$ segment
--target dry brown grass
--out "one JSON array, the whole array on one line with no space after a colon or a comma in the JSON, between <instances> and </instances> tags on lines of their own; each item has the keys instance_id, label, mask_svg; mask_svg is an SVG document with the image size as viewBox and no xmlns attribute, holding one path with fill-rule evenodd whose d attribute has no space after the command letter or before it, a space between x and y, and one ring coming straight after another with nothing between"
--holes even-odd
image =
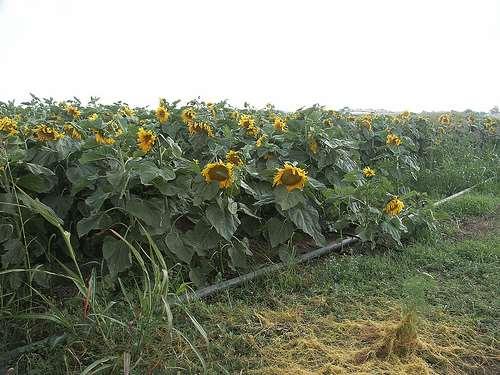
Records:
<instances>
[{"instance_id":1,"label":"dry brown grass","mask_svg":"<svg viewBox=\"0 0 500 375\"><path fill-rule=\"evenodd\" d=\"M489 346L477 340L475 332L462 326L455 326L450 323L435 324L425 320L418 320L414 312L407 313L401 317L401 313L393 307L387 312L388 320L338 320L331 316L314 317L305 313L306 307L298 306L281 310L263 310L255 312L255 320L247 323L254 325L251 335L245 335L247 342L261 358L264 367L248 371L255 374L292 374L296 375L329 374L432 374L436 373L457 374L497 374L499 370L500 353L498 345Z\"/></svg>"}]
</instances>

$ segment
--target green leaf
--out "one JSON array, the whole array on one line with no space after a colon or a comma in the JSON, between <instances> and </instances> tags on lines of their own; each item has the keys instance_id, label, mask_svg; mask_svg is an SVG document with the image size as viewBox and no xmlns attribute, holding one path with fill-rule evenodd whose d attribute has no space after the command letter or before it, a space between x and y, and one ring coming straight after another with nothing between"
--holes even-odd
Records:
<instances>
[{"instance_id":1,"label":"green leaf","mask_svg":"<svg viewBox=\"0 0 500 375\"><path fill-rule=\"evenodd\" d=\"M271 245L273 248L280 244L289 240L295 229L294 225L289 221L284 219L280 219L273 217L266 223L266 227Z\"/></svg>"},{"instance_id":2,"label":"green leaf","mask_svg":"<svg viewBox=\"0 0 500 375\"><path fill-rule=\"evenodd\" d=\"M36 164L28 163L24 163L24 164L28 170L30 172L35 175L40 175L53 176L55 175L53 171L40 165Z\"/></svg>"},{"instance_id":3,"label":"green leaf","mask_svg":"<svg viewBox=\"0 0 500 375\"><path fill-rule=\"evenodd\" d=\"M316 209L309 205L301 204L297 206L290 209L291 210L286 211L289 217L297 227L312 237L318 245L324 245L325 239L321 232L321 228L319 224L319 215Z\"/></svg>"},{"instance_id":4,"label":"green leaf","mask_svg":"<svg viewBox=\"0 0 500 375\"><path fill-rule=\"evenodd\" d=\"M11 236L13 232L13 225L9 224L0 224L0 243L2 243L8 240Z\"/></svg>"},{"instance_id":5,"label":"green leaf","mask_svg":"<svg viewBox=\"0 0 500 375\"><path fill-rule=\"evenodd\" d=\"M165 203L162 199L156 199L144 200L137 198L135 198L127 202L126 209L128 213L139 219L143 220L145 224L151 227L156 229L165 228L169 223L169 214L170 213L166 212Z\"/></svg>"},{"instance_id":6,"label":"green leaf","mask_svg":"<svg viewBox=\"0 0 500 375\"><path fill-rule=\"evenodd\" d=\"M37 175L29 174L30 175L25 175L21 177L16 181L17 185L28 190L33 191L39 193L46 193L50 191L55 186L57 182L57 178L54 176L41 175Z\"/></svg>"},{"instance_id":7,"label":"green leaf","mask_svg":"<svg viewBox=\"0 0 500 375\"><path fill-rule=\"evenodd\" d=\"M295 257L294 249L285 244L282 244L278 249L278 253L280 260L284 263L289 263L293 261Z\"/></svg>"},{"instance_id":8,"label":"green leaf","mask_svg":"<svg viewBox=\"0 0 500 375\"><path fill-rule=\"evenodd\" d=\"M219 190L219 186L217 182L208 183L204 182L199 182L198 186L195 191L194 202L193 204L196 206L200 205L202 202L213 199L217 194ZM198 183L197 181L194 183Z\"/></svg>"},{"instance_id":9,"label":"green leaf","mask_svg":"<svg viewBox=\"0 0 500 375\"><path fill-rule=\"evenodd\" d=\"M219 234L227 240L230 241L238 226L240 222L237 216L232 214L225 210L223 210L217 205L213 204L207 208L206 212L206 216L208 220L216 230Z\"/></svg>"},{"instance_id":10,"label":"green leaf","mask_svg":"<svg viewBox=\"0 0 500 375\"><path fill-rule=\"evenodd\" d=\"M119 273L129 269L132 263L130 252L128 247L123 241L115 239L112 237L107 236L104 241L102 246L103 256L106 261L109 270L112 277L115 278Z\"/></svg>"},{"instance_id":11,"label":"green leaf","mask_svg":"<svg viewBox=\"0 0 500 375\"><path fill-rule=\"evenodd\" d=\"M102 206L105 201L111 194L112 193L102 191L102 190L98 188L95 192L90 195L85 201L86 204L90 207L93 212L96 212L100 210Z\"/></svg>"},{"instance_id":12,"label":"green leaf","mask_svg":"<svg viewBox=\"0 0 500 375\"><path fill-rule=\"evenodd\" d=\"M194 250L191 246L186 246L183 242L178 231L174 227L167 235L165 238L165 242L170 251L176 255L180 260L188 264L191 262L192 257L194 254Z\"/></svg>"},{"instance_id":13,"label":"green leaf","mask_svg":"<svg viewBox=\"0 0 500 375\"><path fill-rule=\"evenodd\" d=\"M146 185L150 185L154 180L159 179L165 181L170 181L175 179L175 174L174 170L170 167L166 165L161 168L161 169L156 166L152 161L143 161L138 169L138 173L142 184Z\"/></svg>"},{"instance_id":14,"label":"green leaf","mask_svg":"<svg viewBox=\"0 0 500 375\"><path fill-rule=\"evenodd\" d=\"M401 244L400 239L401 239L399 230L391 223L387 221L383 221L381 224L381 228L383 232L389 234L393 239L393 240L399 244Z\"/></svg>"},{"instance_id":15,"label":"green leaf","mask_svg":"<svg viewBox=\"0 0 500 375\"><path fill-rule=\"evenodd\" d=\"M202 221L199 221L192 230L187 231L184 235L183 238L184 241L195 249L198 255L202 256L206 256L206 250L216 248L218 244L221 239L217 233L213 231L211 227L206 224Z\"/></svg>"},{"instance_id":16,"label":"green leaf","mask_svg":"<svg viewBox=\"0 0 500 375\"><path fill-rule=\"evenodd\" d=\"M23 244L20 240L16 239L9 239L2 245L6 251L1 257L2 267L5 269L9 267L9 265L17 265L22 263L25 257L25 249Z\"/></svg>"},{"instance_id":17,"label":"green leaf","mask_svg":"<svg viewBox=\"0 0 500 375\"><path fill-rule=\"evenodd\" d=\"M295 206L300 203L305 201L303 193L299 189L295 189L290 192L287 191L286 187L282 186L278 186L273 192L275 199L276 203L279 205L282 210L287 210Z\"/></svg>"},{"instance_id":18,"label":"green leaf","mask_svg":"<svg viewBox=\"0 0 500 375\"><path fill-rule=\"evenodd\" d=\"M105 229L111 226L113 222L111 218L107 213L100 212L82 219L77 223L77 233L80 238L88 233L92 230Z\"/></svg>"},{"instance_id":19,"label":"green leaf","mask_svg":"<svg viewBox=\"0 0 500 375\"><path fill-rule=\"evenodd\" d=\"M231 261L231 265L233 269L241 269L245 270L248 269L248 265L247 258L245 252L244 246L243 246L239 243L238 243L233 246L228 247L228 253Z\"/></svg>"}]
</instances>

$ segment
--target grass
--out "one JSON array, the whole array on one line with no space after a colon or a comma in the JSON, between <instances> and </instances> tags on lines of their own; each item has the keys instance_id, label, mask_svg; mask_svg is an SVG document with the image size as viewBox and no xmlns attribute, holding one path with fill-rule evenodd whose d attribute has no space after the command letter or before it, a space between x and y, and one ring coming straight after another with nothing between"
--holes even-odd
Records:
<instances>
[{"instance_id":1,"label":"grass","mask_svg":"<svg viewBox=\"0 0 500 375\"><path fill-rule=\"evenodd\" d=\"M4 342L0 344L0 353L22 345L27 331L34 341L64 331L71 333L66 341L23 354L7 364L17 369L17 373L44 374L79 373L93 363L104 361L87 373L122 373L130 366L130 374L315 374L358 373L417 374L438 373L461 374L495 374L500 372L500 299L498 293L500 286L499 198L494 189L482 188L477 192L461 197L440 207L435 213L440 219L440 234L398 250L331 256L306 265L302 265L219 294L205 301L195 301L184 307L172 306L174 327L169 319L168 307L151 308L145 294L129 295L127 302L109 293L99 305L102 316L92 316L92 321L82 319L81 301L69 299L62 304L52 303L51 315L60 317L66 329L51 321L37 323L7 319L0 321ZM159 274L154 285L164 285ZM119 322L104 321L106 316ZM115 303L106 306L114 298Z\"/></svg>"}]
</instances>

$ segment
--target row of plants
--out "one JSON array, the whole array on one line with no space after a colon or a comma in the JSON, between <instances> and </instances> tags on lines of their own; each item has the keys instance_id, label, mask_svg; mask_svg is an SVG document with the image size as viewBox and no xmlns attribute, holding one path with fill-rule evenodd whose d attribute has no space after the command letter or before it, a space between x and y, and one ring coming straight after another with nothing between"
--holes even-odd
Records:
<instances>
[{"instance_id":1,"label":"row of plants","mask_svg":"<svg viewBox=\"0 0 500 375\"><path fill-rule=\"evenodd\" d=\"M2 270L33 269L44 272L2 272L2 284L14 291L27 281L50 286L50 271L72 261L75 267L89 273L94 264L106 264L106 280L113 284L118 276L133 269L133 247L148 254L152 248L163 256L169 268L180 263L181 277L199 286L234 273L245 271L265 259L287 259L296 252L296 246L320 245L346 234L358 236L367 244L400 244L404 237L412 237L434 226L426 185L419 184L423 171L436 170L439 156L450 147L466 142L473 152L488 152L493 166L499 162L495 149L499 119L478 113L446 113L427 116L406 112L390 115L372 113L359 115L346 110L332 111L316 105L290 113L277 110L271 104L260 110L247 105L238 109L227 104L193 101L183 105L161 99L157 109L132 108L121 102L110 105L100 104L96 98L84 105L76 99L62 103L35 97L28 103L0 103L0 250ZM473 176L478 181L495 175L497 170L493 167Z\"/></svg>"}]
</instances>

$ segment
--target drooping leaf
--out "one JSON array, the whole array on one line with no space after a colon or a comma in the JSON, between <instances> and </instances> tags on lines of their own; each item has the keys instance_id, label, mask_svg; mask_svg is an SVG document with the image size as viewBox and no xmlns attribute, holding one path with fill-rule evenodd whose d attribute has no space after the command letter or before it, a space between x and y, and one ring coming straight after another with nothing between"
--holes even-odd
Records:
<instances>
[{"instance_id":1,"label":"drooping leaf","mask_svg":"<svg viewBox=\"0 0 500 375\"><path fill-rule=\"evenodd\" d=\"M287 210L295 206L300 203L305 201L303 193L298 189L293 190L289 192L287 190L284 186L278 186L273 192L275 200L282 210Z\"/></svg>"},{"instance_id":2,"label":"drooping leaf","mask_svg":"<svg viewBox=\"0 0 500 375\"><path fill-rule=\"evenodd\" d=\"M119 273L129 269L132 264L132 261L130 251L127 245L122 241L109 236L104 239L102 248L103 256L106 261L109 270L112 277L115 278Z\"/></svg>"},{"instance_id":3,"label":"drooping leaf","mask_svg":"<svg viewBox=\"0 0 500 375\"><path fill-rule=\"evenodd\" d=\"M232 237L238 227L238 225L241 223L236 215L232 214L226 210L221 209L218 205L213 204L207 208L206 212L206 216L208 220L220 235L229 241Z\"/></svg>"},{"instance_id":4,"label":"drooping leaf","mask_svg":"<svg viewBox=\"0 0 500 375\"><path fill-rule=\"evenodd\" d=\"M266 223L266 227L270 242L272 247L276 247L276 246L289 240L295 229L294 225L289 221L283 218L280 219L276 217L273 217Z\"/></svg>"},{"instance_id":5,"label":"drooping leaf","mask_svg":"<svg viewBox=\"0 0 500 375\"><path fill-rule=\"evenodd\" d=\"M309 205L300 204L294 207L287 211L288 216L297 227L312 237L318 245L324 245L325 239L321 232L321 228L319 224L319 215L316 209Z\"/></svg>"},{"instance_id":6,"label":"drooping leaf","mask_svg":"<svg viewBox=\"0 0 500 375\"><path fill-rule=\"evenodd\" d=\"M8 239L3 245L5 252L1 255L2 268L6 269L11 265L18 265L22 263L25 258L25 248L22 242L18 239Z\"/></svg>"},{"instance_id":7,"label":"drooping leaf","mask_svg":"<svg viewBox=\"0 0 500 375\"><path fill-rule=\"evenodd\" d=\"M107 214L103 212L98 212L98 213L82 219L77 223L77 233L80 238L88 233L92 230L105 229L112 225L112 221L111 217Z\"/></svg>"},{"instance_id":8,"label":"drooping leaf","mask_svg":"<svg viewBox=\"0 0 500 375\"><path fill-rule=\"evenodd\" d=\"M57 176L50 176L41 174L39 175L29 174L21 177L16 181L17 185L25 189L38 193L46 193L50 191L56 185L57 181Z\"/></svg>"},{"instance_id":9,"label":"drooping leaf","mask_svg":"<svg viewBox=\"0 0 500 375\"><path fill-rule=\"evenodd\" d=\"M169 250L173 253L182 261L188 264L190 264L192 257L194 254L194 249L191 247L184 244L182 240L179 232L174 227L167 235L165 238L165 242Z\"/></svg>"}]
</instances>

